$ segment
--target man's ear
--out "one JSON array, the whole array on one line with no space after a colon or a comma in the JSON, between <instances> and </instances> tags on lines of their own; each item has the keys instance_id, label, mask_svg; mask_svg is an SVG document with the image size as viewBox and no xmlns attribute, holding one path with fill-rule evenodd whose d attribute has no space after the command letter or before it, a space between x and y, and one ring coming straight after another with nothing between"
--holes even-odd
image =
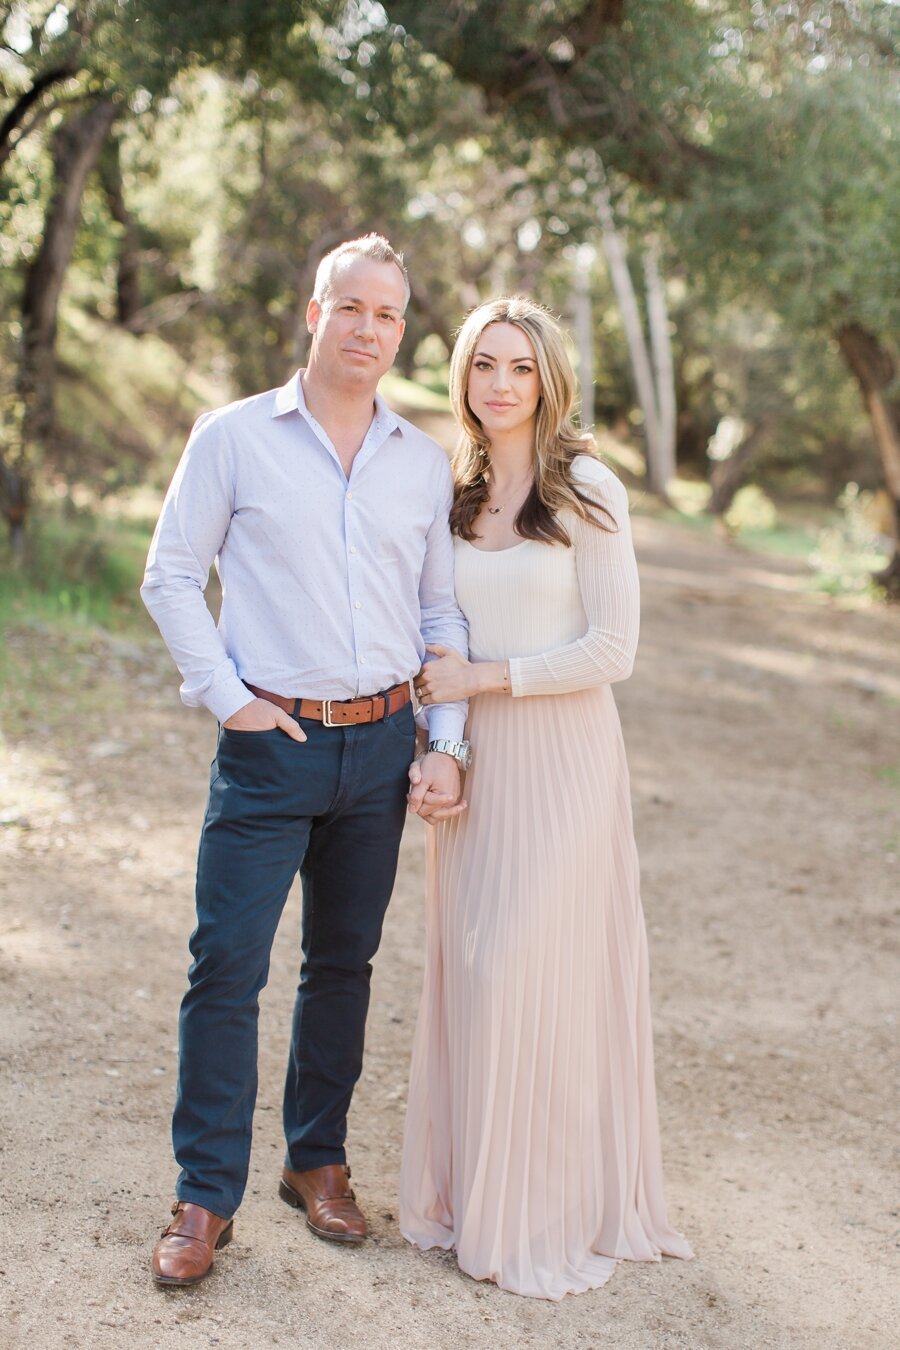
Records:
<instances>
[{"instance_id":1,"label":"man's ear","mask_svg":"<svg viewBox=\"0 0 900 1350\"><path fill-rule=\"evenodd\" d=\"M311 298L308 304L306 314L307 329L310 333L315 334L322 312L322 308L318 300Z\"/></svg>"}]
</instances>

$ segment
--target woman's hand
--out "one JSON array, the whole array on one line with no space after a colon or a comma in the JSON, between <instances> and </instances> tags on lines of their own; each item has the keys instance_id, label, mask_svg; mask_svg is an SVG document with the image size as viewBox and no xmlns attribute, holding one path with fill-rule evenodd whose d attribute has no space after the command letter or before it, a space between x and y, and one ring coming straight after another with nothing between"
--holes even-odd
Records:
<instances>
[{"instance_id":1,"label":"woman's hand","mask_svg":"<svg viewBox=\"0 0 900 1350\"><path fill-rule=\"evenodd\" d=\"M420 703L425 705L452 702L470 698L478 694L490 693L511 694L509 663L505 661L470 662L453 649L435 644L426 646L427 652L440 658L422 666L414 681L414 687Z\"/></svg>"},{"instance_id":2,"label":"woman's hand","mask_svg":"<svg viewBox=\"0 0 900 1350\"><path fill-rule=\"evenodd\" d=\"M420 704L426 705L452 702L469 698L478 691L477 667L453 649L435 643L426 647L425 651L439 658L423 665L414 680L414 688Z\"/></svg>"}]
</instances>

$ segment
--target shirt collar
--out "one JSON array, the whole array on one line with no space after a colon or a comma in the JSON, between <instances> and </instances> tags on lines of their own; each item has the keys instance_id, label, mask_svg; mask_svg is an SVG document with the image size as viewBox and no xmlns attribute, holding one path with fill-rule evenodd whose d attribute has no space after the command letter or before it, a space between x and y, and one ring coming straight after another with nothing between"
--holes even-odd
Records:
<instances>
[{"instance_id":1,"label":"shirt collar","mask_svg":"<svg viewBox=\"0 0 900 1350\"><path fill-rule=\"evenodd\" d=\"M311 417L306 404L301 378L302 370L297 370L285 385L276 390L272 416L276 417L292 411L298 411L307 421ZM381 432L384 439L396 431L402 435L402 428L399 418L390 408L380 393L376 392L374 400L374 413L371 432Z\"/></svg>"}]
</instances>

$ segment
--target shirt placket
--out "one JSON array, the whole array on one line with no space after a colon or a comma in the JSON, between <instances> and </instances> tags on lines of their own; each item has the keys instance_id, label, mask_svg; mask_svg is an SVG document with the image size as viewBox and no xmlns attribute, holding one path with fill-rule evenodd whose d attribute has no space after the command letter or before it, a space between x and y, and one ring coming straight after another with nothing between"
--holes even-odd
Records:
<instances>
[{"instance_id":1,"label":"shirt placket","mask_svg":"<svg viewBox=\"0 0 900 1350\"><path fill-rule=\"evenodd\" d=\"M393 430L393 425L380 409L376 413L351 468L349 480L345 477L334 445L322 425L304 408L302 413L314 434L326 450L341 474L344 487L343 514L345 563L356 675L356 695L379 692L371 687L369 645L370 634L367 601L371 596L363 564L365 552L361 545L363 513L361 507L359 483L362 471Z\"/></svg>"},{"instance_id":2,"label":"shirt placket","mask_svg":"<svg viewBox=\"0 0 900 1350\"><path fill-rule=\"evenodd\" d=\"M368 642L368 617L366 609L366 589L363 562L364 555L360 548L362 515L358 489L348 485L344 497L344 535L350 611L356 666L356 694L372 692L367 686L367 679L369 659L366 653Z\"/></svg>"},{"instance_id":3,"label":"shirt placket","mask_svg":"<svg viewBox=\"0 0 900 1350\"><path fill-rule=\"evenodd\" d=\"M366 555L360 544L365 521L360 485L363 471L391 432L392 428L380 412L375 416L364 441L353 462L344 500L344 523L347 573L349 584L350 609L357 673L357 694L378 692L371 685L369 674L370 659L368 653L370 634L368 605L371 599L371 579L365 575L363 559Z\"/></svg>"}]
</instances>

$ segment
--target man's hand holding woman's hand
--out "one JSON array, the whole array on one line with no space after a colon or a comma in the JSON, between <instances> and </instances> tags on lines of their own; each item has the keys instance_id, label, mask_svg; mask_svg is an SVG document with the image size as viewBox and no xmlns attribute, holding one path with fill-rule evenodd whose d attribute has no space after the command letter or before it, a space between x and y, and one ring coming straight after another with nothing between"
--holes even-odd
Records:
<instances>
[{"instance_id":1,"label":"man's hand holding woman's hand","mask_svg":"<svg viewBox=\"0 0 900 1350\"><path fill-rule=\"evenodd\" d=\"M467 807L466 801L460 798L460 770L456 760L444 753L432 752L414 760L409 769L410 790L407 799L410 813L418 814L428 825L461 814Z\"/></svg>"},{"instance_id":2,"label":"man's hand holding woman's hand","mask_svg":"<svg viewBox=\"0 0 900 1350\"><path fill-rule=\"evenodd\" d=\"M300 742L306 741L307 737L294 718L281 708L267 700L254 698L224 722L223 727L228 730L252 733L278 728L293 739Z\"/></svg>"}]
</instances>

